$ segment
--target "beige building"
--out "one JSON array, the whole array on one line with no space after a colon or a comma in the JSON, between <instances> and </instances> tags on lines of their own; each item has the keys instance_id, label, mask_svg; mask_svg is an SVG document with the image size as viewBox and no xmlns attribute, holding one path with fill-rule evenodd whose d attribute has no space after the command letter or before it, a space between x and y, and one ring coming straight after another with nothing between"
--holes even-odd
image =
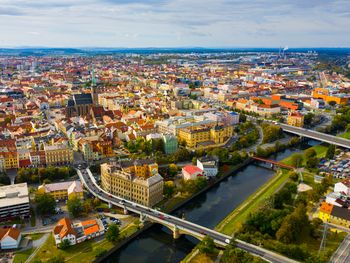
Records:
<instances>
[{"instance_id":1,"label":"beige building","mask_svg":"<svg viewBox=\"0 0 350 263\"><path fill-rule=\"evenodd\" d=\"M105 163L101 165L101 180L102 188L113 195L119 196L128 200L133 201L146 206L153 206L163 199L163 177L158 173L157 164L143 164L139 168L136 162L136 164L131 166L115 165ZM140 172L142 170L150 171L146 175ZM149 168L144 169L146 165Z\"/></svg>"},{"instance_id":2,"label":"beige building","mask_svg":"<svg viewBox=\"0 0 350 263\"><path fill-rule=\"evenodd\" d=\"M59 144L55 145L45 145L44 147L46 162L47 166L58 165L64 165L69 164L73 162L73 150L68 146L64 144Z\"/></svg>"}]
</instances>

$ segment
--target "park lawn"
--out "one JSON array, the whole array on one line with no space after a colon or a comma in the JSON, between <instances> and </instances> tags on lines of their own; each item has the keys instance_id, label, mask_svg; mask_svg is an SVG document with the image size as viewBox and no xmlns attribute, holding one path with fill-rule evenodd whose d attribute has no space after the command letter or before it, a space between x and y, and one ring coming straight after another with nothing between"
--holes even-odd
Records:
<instances>
[{"instance_id":1,"label":"park lawn","mask_svg":"<svg viewBox=\"0 0 350 263\"><path fill-rule=\"evenodd\" d=\"M342 134L338 135L338 136L346 139L350 139L350 131L346 132Z\"/></svg>"},{"instance_id":2,"label":"park lawn","mask_svg":"<svg viewBox=\"0 0 350 263\"><path fill-rule=\"evenodd\" d=\"M189 262L190 263L214 263L216 258L217 258L217 253L214 254L216 255L210 256L205 254L199 253L197 255L192 258Z\"/></svg>"},{"instance_id":3,"label":"park lawn","mask_svg":"<svg viewBox=\"0 0 350 263\"><path fill-rule=\"evenodd\" d=\"M316 151L317 155L318 158L322 158L325 157L328 147L324 145L320 144L321 145L317 145L310 147ZM292 165L292 154L286 158L280 161L281 162L288 165ZM303 165L305 165L306 164L306 160L304 159L303 161ZM300 152L302 155L305 151L304 152Z\"/></svg>"},{"instance_id":4,"label":"park lawn","mask_svg":"<svg viewBox=\"0 0 350 263\"><path fill-rule=\"evenodd\" d=\"M101 250L108 251L112 249L116 245L108 241L104 238L101 240L94 239L85 241L79 244L70 247L65 250L58 249L55 244L53 235L50 235L47 240L39 250L36 255L32 261L33 263L37 258L44 262L50 259L59 255L63 255L65 262L76 263L81 263L83 258L85 262L93 262L96 258L98 254ZM120 234L121 238L129 236L138 230L138 219L137 219L127 227L121 230Z\"/></svg>"},{"instance_id":5,"label":"park lawn","mask_svg":"<svg viewBox=\"0 0 350 263\"><path fill-rule=\"evenodd\" d=\"M33 252L34 250L34 248L30 248L32 249L23 250L25 251L16 252L15 255L13 262L14 263L22 263L26 261Z\"/></svg>"},{"instance_id":6,"label":"park lawn","mask_svg":"<svg viewBox=\"0 0 350 263\"><path fill-rule=\"evenodd\" d=\"M237 231L242 224L252 212L256 211L269 197L279 190L282 185L288 180L288 170L284 170L278 173L262 186L253 194L234 210L224 219L216 226L216 230L225 234L230 235Z\"/></svg>"}]
</instances>

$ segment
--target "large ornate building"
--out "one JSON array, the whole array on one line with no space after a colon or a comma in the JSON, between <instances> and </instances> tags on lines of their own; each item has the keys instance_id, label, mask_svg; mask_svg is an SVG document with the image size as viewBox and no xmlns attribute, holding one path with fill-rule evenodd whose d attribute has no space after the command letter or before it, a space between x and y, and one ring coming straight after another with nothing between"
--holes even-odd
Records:
<instances>
[{"instance_id":1,"label":"large ornate building","mask_svg":"<svg viewBox=\"0 0 350 263\"><path fill-rule=\"evenodd\" d=\"M144 160L126 161L115 164L108 164L106 163L101 165L101 178L102 188L111 194L119 196L128 200L136 202L146 206L152 206L163 200L163 178L158 172L158 165L153 161L149 159Z\"/></svg>"},{"instance_id":2,"label":"large ornate building","mask_svg":"<svg viewBox=\"0 0 350 263\"><path fill-rule=\"evenodd\" d=\"M67 114L66 112L67 117L78 116L85 116L89 114L90 110L93 105L93 101L92 94L88 93L85 93L81 94L74 94L72 99L68 100L67 109Z\"/></svg>"}]
</instances>

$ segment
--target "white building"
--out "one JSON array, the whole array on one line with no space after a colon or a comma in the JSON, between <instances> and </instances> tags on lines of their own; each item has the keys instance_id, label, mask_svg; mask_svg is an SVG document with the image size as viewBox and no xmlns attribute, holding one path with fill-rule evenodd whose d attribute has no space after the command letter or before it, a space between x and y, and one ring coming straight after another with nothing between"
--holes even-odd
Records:
<instances>
[{"instance_id":1,"label":"white building","mask_svg":"<svg viewBox=\"0 0 350 263\"><path fill-rule=\"evenodd\" d=\"M348 196L350 196L350 179L346 179L348 180L345 180L341 182L336 183L334 188L334 192L338 192L343 193Z\"/></svg>"},{"instance_id":2,"label":"white building","mask_svg":"<svg viewBox=\"0 0 350 263\"><path fill-rule=\"evenodd\" d=\"M204 175L209 178L210 177L215 177L218 173L218 159L217 157L207 156L206 157L198 158L197 161L197 167L203 171L203 175Z\"/></svg>"},{"instance_id":3,"label":"white building","mask_svg":"<svg viewBox=\"0 0 350 263\"><path fill-rule=\"evenodd\" d=\"M14 249L18 248L22 237L20 230L16 228L0 228L0 248L3 249Z\"/></svg>"},{"instance_id":4,"label":"white building","mask_svg":"<svg viewBox=\"0 0 350 263\"><path fill-rule=\"evenodd\" d=\"M182 171L183 177L185 181L190 180L194 180L198 177L204 176L203 175L203 171L199 168L196 166L192 165L188 165L184 167L183 166Z\"/></svg>"}]
</instances>

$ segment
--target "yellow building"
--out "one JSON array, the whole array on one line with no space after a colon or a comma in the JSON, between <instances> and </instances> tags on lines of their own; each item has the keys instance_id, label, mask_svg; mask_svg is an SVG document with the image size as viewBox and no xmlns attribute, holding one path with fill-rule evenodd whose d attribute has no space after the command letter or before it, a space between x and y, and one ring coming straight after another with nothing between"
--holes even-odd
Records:
<instances>
[{"instance_id":1,"label":"yellow building","mask_svg":"<svg viewBox=\"0 0 350 263\"><path fill-rule=\"evenodd\" d=\"M304 117L301 113L297 112L293 112L288 114L287 124L293 126L299 127L303 127L304 123Z\"/></svg>"},{"instance_id":2,"label":"yellow building","mask_svg":"<svg viewBox=\"0 0 350 263\"><path fill-rule=\"evenodd\" d=\"M59 200L68 199L70 196L75 195L80 198L82 199L83 197L83 190L82 185L80 181L71 181L67 182L64 182L48 184L44 184L38 187L38 193L45 193L49 194L53 196L55 200Z\"/></svg>"},{"instance_id":3,"label":"yellow building","mask_svg":"<svg viewBox=\"0 0 350 263\"><path fill-rule=\"evenodd\" d=\"M187 147L191 148L204 147L207 145L220 145L225 143L233 134L233 126L216 125L212 127L208 126L200 126L184 128L179 130L178 137L178 141L185 141Z\"/></svg>"},{"instance_id":4,"label":"yellow building","mask_svg":"<svg viewBox=\"0 0 350 263\"><path fill-rule=\"evenodd\" d=\"M154 163L155 162L147 164L147 160L138 160L134 162L126 162L115 165L108 164L106 163L101 165L101 184L103 189L112 194L141 204L147 206L153 206L163 199L163 179L158 172L158 165Z\"/></svg>"},{"instance_id":5,"label":"yellow building","mask_svg":"<svg viewBox=\"0 0 350 263\"><path fill-rule=\"evenodd\" d=\"M59 144L57 145L45 145L44 147L46 162L47 166L58 165L65 165L69 164L73 162L73 150L68 147L67 145L63 144Z\"/></svg>"},{"instance_id":6,"label":"yellow building","mask_svg":"<svg viewBox=\"0 0 350 263\"><path fill-rule=\"evenodd\" d=\"M340 207L324 202L321 205L319 212L319 217L322 221L327 222L345 227L350 228L350 210L346 208Z\"/></svg>"},{"instance_id":7,"label":"yellow building","mask_svg":"<svg viewBox=\"0 0 350 263\"><path fill-rule=\"evenodd\" d=\"M329 204L325 202L324 201L321 205L320 209L319 210L319 218L324 222L329 222L330 220L331 213L333 208L333 205L331 204Z\"/></svg>"},{"instance_id":8,"label":"yellow building","mask_svg":"<svg viewBox=\"0 0 350 263\"><path fill-rule=\"evenodd\" d=\"M19 168L19 163L18 156L17 152L0 152L0 170L16 169Z\"/></svg>"}]
</instances>

